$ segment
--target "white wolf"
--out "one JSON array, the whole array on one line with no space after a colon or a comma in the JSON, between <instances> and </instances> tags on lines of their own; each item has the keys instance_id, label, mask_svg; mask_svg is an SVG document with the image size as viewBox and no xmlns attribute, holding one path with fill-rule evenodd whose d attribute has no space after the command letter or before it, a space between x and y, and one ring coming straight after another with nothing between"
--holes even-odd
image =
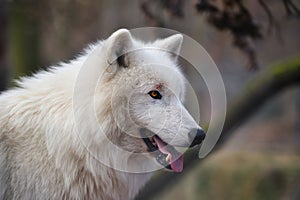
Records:
<instances>
[{"instance_id":1,"label":"white wolf","mask_svg":"<svg viewBox=\"0 0 300 200\"><path fill-rule=\"evenodd\" d=\"M133 38L130 32L125 29L120 29L114 33L107 39L91 46L80 56L75 60L55 66L46 71L42 71L31 77L23 78L18 82L18 87L4 92L0 97L0 199L132 199L150 177L152 172L146 168L158 163L175 172L180 172L183 167L182 156L175 150L174 146L191 147L201 143L205 136L202 130L182 104L185 91L185 79L176 63L177 56L180 50L183 39L182 35L178 34L150 43L144 43ZM122 149L133 154L127 156L116 149ZM89 110L94 110L94 115L87 114ZM145 159L138 157L139 153L145 155ZM111 149L111 143L119 147ZM97 119L97 123L91 118L95 115ZM85 79L79 78L83 72ZM85 73L83 67L89 68ZM90 106L92 101L94 105Z\"/></svg>"}]
</instances>

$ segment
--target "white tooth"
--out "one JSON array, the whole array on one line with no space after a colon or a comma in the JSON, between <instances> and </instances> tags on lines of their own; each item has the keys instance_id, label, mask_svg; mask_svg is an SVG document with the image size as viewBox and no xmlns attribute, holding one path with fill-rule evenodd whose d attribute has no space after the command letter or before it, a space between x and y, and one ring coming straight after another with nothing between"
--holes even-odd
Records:
<instances>
[{"instance_id":1,"label":"white tooth","mask_svg":"<svg viewBox=\"0 0 300 200\"><path fill-rule=\"evenodd\" d=\"M171 157L170 159L171 155L172 154L168 154L166 158L167 163L168 162L171 162Z\"/></svg>"}]
</instances>

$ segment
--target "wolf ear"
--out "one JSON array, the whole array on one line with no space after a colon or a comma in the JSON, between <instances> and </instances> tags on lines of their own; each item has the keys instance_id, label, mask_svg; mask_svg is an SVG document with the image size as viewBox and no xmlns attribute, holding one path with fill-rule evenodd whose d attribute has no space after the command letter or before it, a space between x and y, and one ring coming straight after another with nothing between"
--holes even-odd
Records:
<instances>
[{"instance_id":1,"label":"wolf ear","mask_svg":"<svg viewBox=\"0 0 300 200\"><path fill-rule=\"evenodd\" d=\"M183 36L180 34L176 34L159 41L159 47L166 50L170 52L174 58L175 59L177 60L180 52L183 40Z\"/></svg>"},{"instance_id":2,"label":"wolf ear","mask_svg":"<svg viewBox=\"0 0 300 200\"><path fill-rule=\"evenodd\" d=\"M129 61L126 55L127 51L132 47L132 38L130 32L126 29L119 29L111 35L108 39L106 48L107 50L107 54L108 62L111 64L116 62L119 66L126 67L128 67L129 63Z\"/></svg>"}]
</instances>

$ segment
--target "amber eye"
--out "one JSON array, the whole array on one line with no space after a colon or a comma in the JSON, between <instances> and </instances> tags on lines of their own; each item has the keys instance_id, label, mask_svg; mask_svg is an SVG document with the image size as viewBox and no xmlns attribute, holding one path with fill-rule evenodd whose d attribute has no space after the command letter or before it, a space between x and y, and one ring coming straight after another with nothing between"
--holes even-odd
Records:
<instances>
[{"instance_id":1,"label":"amber eye","mask_svg":"<svg viewBox=\"0 0 300 200\"><path fill-rule=\"evenodd\" d=\"M154 91L150 91L148 94L154 99L161 99L162 97L160 93L156 90L152 90Z\"/></svg>"}]
</instances>

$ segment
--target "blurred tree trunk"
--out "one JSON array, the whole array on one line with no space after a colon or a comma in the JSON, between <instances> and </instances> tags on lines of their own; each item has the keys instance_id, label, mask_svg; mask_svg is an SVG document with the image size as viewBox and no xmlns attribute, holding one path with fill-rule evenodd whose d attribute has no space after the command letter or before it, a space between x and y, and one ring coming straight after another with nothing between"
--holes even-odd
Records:
<instances>
[{"instance_id":1,"label":"blurred tree trunk","mask_svg":"<svg viewBox=\"0 0 300 200\"><path fill-rule=\"evenodd\" d=\"M12 78L16 78L23 75L28 75L28 72L34 71L38 69L40 63L39 38L39 22L40 18L37 13L39 9L36 9L39 2L31 0L15 0L10 3L9 14L9 28L8 32L9 38L9 65L12 66Z\"/></svg>"},{"instance_id":2,"label":"blurred tree trunk","mask_svg":"<svg viewBox=\"0 0 300 200\"><path fill-rule=\"evenodd\" d=\"M1 2L0 3L0 30L1 28L0 37L0 91L2 91L6 89L7 85L8 72L6 54L6 49L7 31L7 7L5 3Z\"/></svg>"},{"instance_id":3,"label":"blurred tree trunk","mask_svg":"<svg viewBox=\"0 0 300 200\"><path fill-rule=\"evenodd\" d=\"M242 93L237 97L233 104L229 106L226 117L223 130L217 144L216 144L212 153L221 148L222 146L234 132L232 131L244 122L268 100L279 92L288 87L300 83L300 57L269 66L268 70L260 74L260 76L250 82ZM149 181L136 199L144 200L151 199L152 194L157 194L171 185L187 174L188 169L202 161L198 157L199 147L190 150L186 152L184 157L185 169L182 173L178 174L164 172L160 172Z\"/></svg>"}]
</instances>

